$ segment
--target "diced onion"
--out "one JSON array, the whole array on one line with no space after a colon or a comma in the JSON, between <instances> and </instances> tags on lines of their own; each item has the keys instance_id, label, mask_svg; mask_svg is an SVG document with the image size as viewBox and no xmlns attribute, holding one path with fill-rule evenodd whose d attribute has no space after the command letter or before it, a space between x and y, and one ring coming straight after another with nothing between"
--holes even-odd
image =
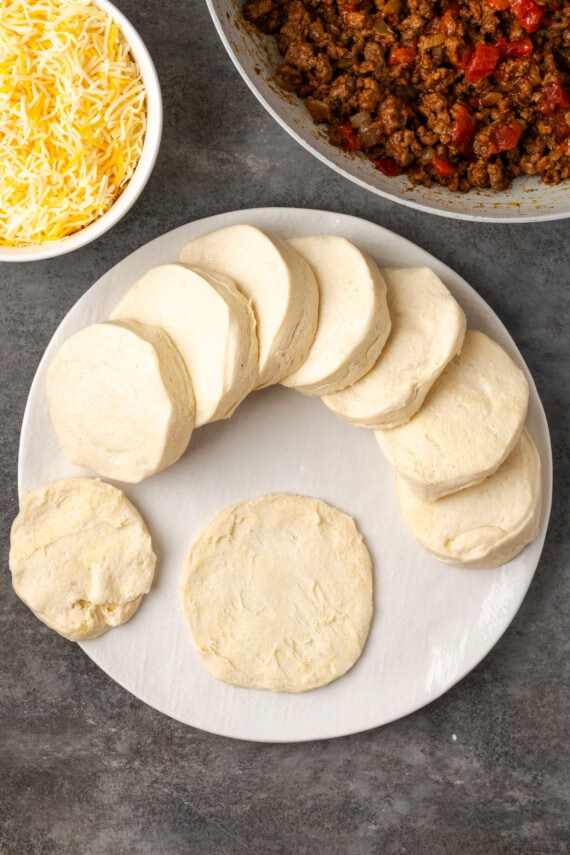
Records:
<instances>
[{"instance_id":1,"label":"diced onion","mask_svg":"<svg viewBox=\"0 0 570 855\"><path fill-rule=\"evenodd\" d=\"M377 34L382 35L386 35L393 34L394 30L382 19L377 19L372 23L372 28Z\"/></svg>"},{"instance_id":2,"label":"diced onion","mask_svg":"<svg viewBox=\"0 0 570 855\"><path fill-rule=\"evenodd\" d=\"M419 161L423 164L427 164L432 160L435 155L435 149L432 147L428 147L424 149L419 158Z\"/></svg>"},{"instance_id":3,"label":"diced onion","mask_svg":"<svg viewBox=\"0 0 570 855\"><path fill-rule=\"evenodd\" d=\"M310 97L306 99L305 104L312 118L315 123L330 122L331 118L331 111L329 105L321 100Z\"/></svg>"},{"instance_id":4,"label":"diced onion","mask_svg":"<svg viewBox=\"0 0 570 855\"><path fill-rule=\"evenodd\" d=\"M501 100L503 96L499 92L495 91L491 91L481 96L481 104L486 107L495 105Z\"/></svg>"},{"instance_id":5,"label":"diced onion","mask_svg":"<svg viewBox=\"0 0 570 855\"><path fill-rule=\"evenodd\" d=\"M437 33L426 36L422 41L422 43L425 48L432 48L437 46L442 45L445 40L446 36L441 33Z\"/></svg>"},{"instance_id":6,"label":"diced onion","mask_svg":"<svg viewBox=\"0 0 570 855\"><path fill-rule=\"evenodd\" d=\"M350 119L351 123L355 128L359 129L369 124L372 120L370 112L366 111L362 111L355 114Z\"/></svg>"},{"instance_id":7,"label":"diced onion","mask_svg":"<svg viewBox=\"0 0 570 855\"><path fill-rule=\"evenodd\" d=\"M382 14L388 16L397 14L399 12L401 5L401 0L388 0L382 8Z\"/></svg>"},{"instance_id":8,"label":"diced onion","mask_svg":"<svg viewBox=\"0 0 570 855\"><path fill-rule=\"evenodd\" d=\"M365 149L371 148L379 143L382 138L383 134L382 128L380 122L373 120L371 114L367 111L361 111L350 118L351 124L359 131L359 138Z\"/></svg>"}]
</instances>

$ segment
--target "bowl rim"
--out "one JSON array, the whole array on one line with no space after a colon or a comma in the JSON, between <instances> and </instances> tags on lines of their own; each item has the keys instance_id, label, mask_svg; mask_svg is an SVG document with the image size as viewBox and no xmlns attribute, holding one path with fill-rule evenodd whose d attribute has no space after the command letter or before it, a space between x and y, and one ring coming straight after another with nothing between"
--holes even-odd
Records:
<instances>
[{"instance_id":1,"label":"bowl rim","mask_svg":"<svg viewBox=\"0 0 570 855\"><path fill-rule=\"evenodd\" d=\"M162 137L163 117L162 95L159 78L150 53L138 32L122 12L108 0L87 0L104 11L118 23L137 63L146 92L147 108L147 123L141 156L134 172L124 190L107 211L94 221L83 228L59 240L27 246L0 246L0 262L21 262L41 260L60 256L76 250L96 240L114 226L130 209L141 194L151 175L159 152Z\"/></svg>"}]
</instances>

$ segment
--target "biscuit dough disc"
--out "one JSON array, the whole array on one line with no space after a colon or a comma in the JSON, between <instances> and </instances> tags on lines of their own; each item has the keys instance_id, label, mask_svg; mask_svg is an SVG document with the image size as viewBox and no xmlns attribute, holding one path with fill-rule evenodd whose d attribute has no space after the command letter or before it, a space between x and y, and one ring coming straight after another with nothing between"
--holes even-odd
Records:
<instances>
[{"instance_id":1,"label":"biscuit dough disc","mask_svg":"<svg viewBox=\"0 0 570 855\"><path fill-rule=\"evenodd\" d=\"M418 498L403 478L396 476L398 499L407 525L411 533L428 552L444 563L480 568L496 567L512 559L528 544L536 538L540 522L541 490L540 459L536 448L528 432L524 429L517 445L496 472L481 483L433 502L427 502Z\"/></svg>"},{"instance_id":2,"label":"biscuit dough disc","mask_svg":"<svg viewBox=\"0 0 570 855\"><path fill-rule=\"evenodd\" d=\"M136 323L106 322L91 325L77 332L63 343L50 364L46 379L46 389L52 421L66 457L72 464L88 468L102 476L129 483L138 482L176 462L184 452L190 439L194 423L194 399L191 383L183 361L167 334L160 328Z\"/></svg>"},{"instance_id":3,"label":"biscuit dough disc","mask_svg":"<svg viewBox=\"0 0 570 855\"><path fill-rule=\"evenodd\" d=\"M448 365L432 387L418 413L406 423L400 426L375 432L379 447L399 474L407 478L411 489L421 498L431 501L480 482L497 470L516 444L522 431L528 403L529 387L525 377L501 346L479 331L469 330L466 334L461 352Z\"/></svg>"},{"instance_id":4,"label":"biscuit dough disc","mask_svg":"<svg viewBox=\"0 0 570 855\"><path fill-rule=\"evenodd\" d=\"M288 494L265 495L220 511L205 527L192 545L183 575L182 600L198 653L214 678L243 687L263 688L284 692L299 692L322 686L344 674L358 660L365 643L372 615L372 564L370 555L352 518L317 499Z\"/></svg>"},{"instance_id":5,"label":"biscuit dough disc","mask_svg":"<svg viewBox=\"0 0 570 855\"><path fill-rule=\"evenodd\" d=\"M432 385L452 358L460 351L466 329L466 320L462 309L435 273L427 267L404 269L386 269L382 271L387 284L387 297L392 326L388 339L377 361L368 373L351 386L335 394L323 396L323 402L341 418L360 427L377 428L390 428L406 422L418 411Z\"/></svg>"},{"instance_id":6,"label":"biscuit dough disc","mask_svg":"<svg viewBox=\"0 0 570 855\"><path fill-rule=\"evenodd\" d=\"M329 235L317 235L292 239L287 242L308 261L316 277L319 289L319 313L316 334L306 359L297 371L282 380L282 384L309 395L321 395L335 392L355 382L371 368L383 347L389 333L391 324L386 299L386 283L376 263L345 238Z\"/></svg>"},{"instance_id":7,"label":"biscuit dough disc","mask_svg":"<svg viewBox=\"0 0 570 855\"><path fill-rule=\"evenodd\" d=\"M318 315L318 285L309 264L283 240L252 226L239 224L211 232L192 240L181 252L180 261L192 267L197 267L210 271L218 271L232 278L240 290L251 300L257 321L257 332L259 343L259 367L255 387L260 388L277 383L297 369L305 360L315 335Z\"/></svg>"},{"instance_id":8,"label":"biscuit dough disc","mask_svg":"<svg viewBox=\"0 0 570 855\"><path fill-rule=\"evenodd\" d=\"M193 385L196 404L196 427L212 421L228 418L251 390L257 378L258 345L255 330L255 318L250 304L229 278L199 270L191 270L182 264L168 264L153 268L136 281L123 296L110 315L111 319L134 320L147 324L155 324L165 330L182 356Z\"/></svg>"},{"instance_id":9,"label":"biscuit dough disc","mask_svg":"<svg viewBox=\"0 0 570 855\"><path fill-rule=\"evenodd\" d=\"M129 620L136 611L143 597L151 588L156 562L149 533L140 514L120 489L94 478L81 477L61 480L35 489L21 496L19 513L12 526L9 562L15 592L43 623L70 640L81 641L93 638Z\"/></svg>"}]
</instances>

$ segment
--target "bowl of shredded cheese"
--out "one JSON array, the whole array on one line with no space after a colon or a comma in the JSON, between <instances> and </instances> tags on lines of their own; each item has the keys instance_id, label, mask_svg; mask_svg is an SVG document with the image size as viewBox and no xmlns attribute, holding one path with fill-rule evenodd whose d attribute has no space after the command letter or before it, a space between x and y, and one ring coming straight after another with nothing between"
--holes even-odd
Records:
<instances>
[{"instance_id":1,"label":"bowl of shredded cheese","mask_svg":"<svg viewBox=\"0 0 570 855\"><path fill-rule=\"evenodd\" d=\"M126 18L107 0L5 0L0 21L0 146L2 150L2 168L0 172L0 261L31 261L65 254L92 242L118 222L138 198L149 178L159 150L162 130L162 101L158 78L151 58L141 38Z\"/></svg>"}]
</instances>

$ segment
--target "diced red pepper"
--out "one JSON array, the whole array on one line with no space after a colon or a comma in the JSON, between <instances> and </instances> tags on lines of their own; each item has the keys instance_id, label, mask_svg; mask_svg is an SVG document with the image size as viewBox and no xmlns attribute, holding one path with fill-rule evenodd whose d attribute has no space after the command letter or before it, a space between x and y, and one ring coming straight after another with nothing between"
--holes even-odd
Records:
<instances>
[{"instance_id":1,"label":"diced red pepper","mask_svg":"<svg viewBox=\"0 0 570 855\"><path fill-rule=\"evenodd\" d=\"M415 64L416 58L416 50L410 45L403 45L391 48L389 56L389 65L393 67L400 66L411 67Z\"/></svg>"},{"instance_id":2,"label":"diced red pepper","mask_svg":"<svg viewBox=\"0 0 570 855\"><path fill-rule=\"evenodd\" d=\"M341 10L343 12L354 12L358 10L358 3L352 2L347 2L342 5Z\"/></svg>"},{"instance_id":3,"label":"diced red pepper","mask_svg":"<svg viewBox=\"0 0 570 855\"><path fill-rule=\"evenodd\" d=\"M465 72L465 80L470 83L478 83L493 73L500 59L500 53L499 48L495 45L480 42L476 44L475 49Z\"/></svg>"},{"instance_id":4,"label":"diced red pepper","mask_svg":"<svg viewBox=\"0 0 570 855\"><path fill-rule=\"evenodd\" d=\"M511 12L526 32L531 33L535 32L540 26L546 14L545 9L532 0L511 0L510 7Z\"/></svg>"},{"instance_id":5,"label":"diced red pepper","mask_svg":"<svg viewBox=\"0 0 570 855\"><path fill-rule=\"evenodd\" d=\"M534 50L534 45L530 38L526 37L521 39L507 42L506 47L508 58L521 58L531 56Z\"/></svg>"},{"instance_id":6,"label":"diced red pepper","mask_svg":"<svg viewBox=\"0 0 570 855\"><path fill-rule=\"evenodd\" d=\"M487 4L489 8L493 11L504 11L510 7L511 0L487 0Z\"/></svg>"},{"instance_id":7,"label":"diced red pepper","mask_svg":"<svg viewBox=\"0 0 570 855\"><path fill-rule=\"evenodd\" d=\"M534 45L529 37L524 37L520 39L512 41L507 41L505 37L501 36L496 40L495 45L498 46L500 59L513 58L521 58L531 56L534 50Z\"/></svg>"},{"instance_id":8,"label":"diced red pepper","mask_svg":"<svg viewBox=\"0 0 570 855\"><path fill-rule=\"evenodd\" d=\"M455 22L459 17L460 6L458 0L452 0L452 2L448 5L438 23L437 32L449 35L455 30Z\"/></svg>"},{"instance_id":9,"label":"diced red pepper","mask_svg":"<svg viewBox=\"0 0 570 855\"><path fill-rule=\"evenodd\" d=\"M520 139L522 132L522 126L518 121L514 120L498 128L493 136L493 142L499 151L507 151L516 147Z\"/></svg>"},{"instance_id":10,"label":"diced red pepper","mask_svg":"<svg viewBox=\"0 0 570 855\"><path fill-rule=\"evenodd\" d=\"M449 177L455 172L455 168L446 158L435 155L431 160L430 163L439 177Z\"/></svg>"},{"instance_id":11,"label":"diced red pepper","mask_svg":"<svg viewBox=\"0 0 570 855\"><path fill-rule=\"evenodd\" d=\"M452 129L451 145L463 154L471 154L473 147L473 142L477 124L475 119L464 104L459 104L456 109L454 122Z\"/></svg>"},{"instance_id":12,"label":"diced red pepper","mask_svg":"<svg viewBox=\"0 0 570 855\"><path fill-rule=\"evenodd\" d=\"M299 85L295 91L295 93L298 97L303 99L314 93L319 88L319 84L315 82L309 82L307 81Z\"/></svg>"},{"instance_id":13,"label":"diced red pepper","mask_svg":"<svg viewBox=\"0 0 570 855\"><path fill-rule=\"evenodd\" d=\"M458 50L457 55L457 60L453 63L456 67L465 72L469 66L473 55L473 53L469 45L465 44Z\"/></svg>"},{"instance_id":14,"label":"diced red pepper","mask_svg":"<svg viewBox=\"0 0 570 855\"><path fill-rule=\"evenodd\" d=\"M554 132L557 142L561 142L570 138L570 127L563 114L557 114L552 120Z\"/></svg>"},{"instance_id":15,"label":"diced red pepper","mask_svg":"<svg viewBox=\"0 0 570 855\"><path fill-rule=\"evenodd\" d=\"M442 17L438 21L436 32L449 35L451 34L454 28L453 26L455 17L450 11L451 10L446 10Z\"/></svg>"},{"instance_id":16,"label":"diced red pepper","mask_svg":"<svg viewBox=\"0 0 570 855\"><path fill-rule=\"evenodd\" d=\"M439 28L440 24L440 18L435 15L430 21L425 28L425 34L431 34L440 32Z\"/></svg>"},{"instance_id":17,"label":"diced red pepper","mask_svg":"<svg viewBox=\"0 0 570 855\"><path fill-rule=\"evenodd\" d=\"M560 81L557 81L546 85L542 88L543 98L538 107L538 110L545 115L550 115L559 109L570 109L570 94L565 90Z\"/></svg>"},{"instance_id":18,"label":"diced red pepper","mask_svg":"<svg viewBox=\"0 0 570 855\"><path fill-rule=\"evenodd\" d=\"M508 56L508 45L507 41L505 37L501 36L496 40L495 44L499 50L499 55L500 59L506 59Z\"/></svg>"},{"instance_id":19,"label":"diced red pepper","mask_svg":"<svg viewBox=\"0 0 570 855\"><path fill-rule=\"evenodd\" d=\"M388 156L381 156L372 160L373 165L383 174L388 177L397 177L402 173L400 168L394 159Z\"/></svg>"},{"instance_id":20,"label":"diced red pepper","mask_svg":"<svg viewBox=\"0 0 570 855\"><path fill-rule=\"evenodd\" d=\"M338 124L335 129L340 137L342 146L347 151L362 150L362 143L358 136L357 131L349 121L345 121L345 122Z\"/></svg>"},{"instance_id":21,"label":"diced red pepper","mask_svg":"<svg viewBox=\"0 0 570 855\"><path fill-rule=\"evenodd\" d=\"M492 126L487 145L483 147L483 152L484 156L488 156L511 150L517 146L522 132L522 126L518 121L514 120L509 122Z\"/></svg>"}]
</instances>

